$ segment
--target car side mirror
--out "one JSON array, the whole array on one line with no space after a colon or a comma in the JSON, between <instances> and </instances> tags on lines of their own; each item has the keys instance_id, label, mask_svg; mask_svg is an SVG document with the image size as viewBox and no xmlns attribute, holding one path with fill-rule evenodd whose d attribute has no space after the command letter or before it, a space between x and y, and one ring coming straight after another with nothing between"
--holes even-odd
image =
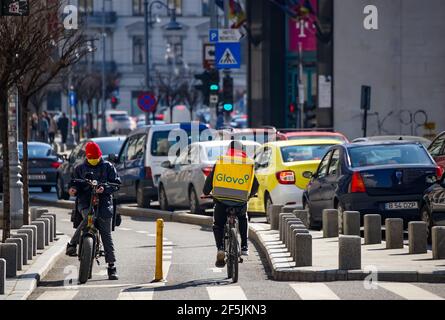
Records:
<instances>
[{"instance_id":1,"label":"car side mirror","mask_svg":"<svg viewBox=\"0 0 445 320\"><path fill-rule=\"evenodd\" d=\"M314 175L313 173L309 171L304 171L306 172L303 172L302 176L307 179L311 179L315 176Z\"/></svg>"},{"instance_id":2,"label":"car side mirror","mask_svg":"<svg viewBox=\"0 0 445 320\"><path fill-rule=\"evenodd\" d=\"M108 161L113 163L117 163L118 161L118 156L115 154L110 154L108 157Z\"/></svg>"},{"instance_id":3,"label":"car side mirror","mask_svg":"<svg viewBox=\"0 0 445 320\"><path fill-rule=\"evenodd\" d=\"M167 169L171 169L173 166L171 162L169 161L165 161L161 163L161 167Z\"/></svg>"}]
</instances>

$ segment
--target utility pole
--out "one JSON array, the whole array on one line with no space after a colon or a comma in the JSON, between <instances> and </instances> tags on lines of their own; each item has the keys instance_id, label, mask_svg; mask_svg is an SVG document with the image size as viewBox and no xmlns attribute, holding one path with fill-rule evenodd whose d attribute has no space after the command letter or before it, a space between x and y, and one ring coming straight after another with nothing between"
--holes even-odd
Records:
<instances>
[{"instance_id":1,"label":"utility pole","mask_svg":"<svg viewBox=\"0 0 445 320\"><path fill-rule=\"evenodd\" d=\"M106 125L106 118L105 114L106 110L106 71L105 67L106 59L106 32L105 27L106 23L105 16L105 1L107 0L103 0L102 7L102 115L101 128L102 136L107 136Z\"/></svg>"},{"instance_id":2,"label":"utility pole","mask_svg":"<svg viewBox=\"0 0 445 320\"><path fill-rule=\"evenodd\" d=\"M149 20L149 10L148 8L149 4L148 0L144 0L144 26L145 48L145 68L146 66L145 75L145 86L147 91L151 90L150 89L150 70L149 49L149 27L150 29ZM146 116L146 125L150 125L150 115L147 111Z\"/></svg>"},{"instance_id":3,"label":"utility pole","mask_svg":"<svg viewBox=\"0 0 445 320\"><path fill-rule=\"evenodd\" d=\"M229 27L229 20L230 4L230 0L224 0L224 28L228 29ZM224 112L224 120L226 126L230 121L230 114L226 112ZM227 78L231 77L231 70L229 69L224 69L223 74L224 72L225 77L223 78Z\"/></svg>"},{"instance_id":4,"label":"utility pole","mask_svg":"<svg viewBox=\"0 0 445 320\"><path fill-rule=\"evenodd\" d=\"M298 87L298 96L299 112L300 118L299 116L300 123L299 125L302 130L304 127L304 108L305 96L303 80L304 73L303 70L303 54L302 43L300 42L298 43L299 49L299 66Z\"/></svg>"}]
</instances>

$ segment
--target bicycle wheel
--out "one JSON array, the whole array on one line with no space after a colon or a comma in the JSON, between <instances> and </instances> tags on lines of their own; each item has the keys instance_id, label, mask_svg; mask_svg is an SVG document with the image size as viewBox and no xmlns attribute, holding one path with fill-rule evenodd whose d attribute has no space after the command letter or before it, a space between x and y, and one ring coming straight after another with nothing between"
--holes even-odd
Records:
<instances>
[{"instance_id":1,"label":"bicycle wheel","mask_svg":"<svg viewBox=\"0 0 445 320\"><path fill-rule=\"evenodd\" d=\"M228 228L226 226L225 231L225 245L226 257L227 273L228 279L231 279L233 275L233 269L231 255L230 256L231 248L231 235Z\"/></svg>"},{"instance_id":2,"label":"bicycle wheel","mask_svg":"<svg viewBox=\"0 0 445 320\"><path fill-rule=\"evenodd\" d=\"M94 242L92 238L88 236L82 239L82 248L80 256L79 280L79 284L83 284L87 282L92 268L93 259Z\"/></svg>"},{"instance_id":3,"label":"bicycle wheel","mask_svg":"<svg viewBox=\"0 0 445 320\"><path fill-rule=\"evenodd\" d=\"M230 237L231 241L230 248L230 252L229 254L232 266L233 273L231 278L232 278L233 283L236 283L238 280L238 274L239 254L239 250L237 237L237 233L235 228L230 229Z\"/></svg>"}]
</instances>

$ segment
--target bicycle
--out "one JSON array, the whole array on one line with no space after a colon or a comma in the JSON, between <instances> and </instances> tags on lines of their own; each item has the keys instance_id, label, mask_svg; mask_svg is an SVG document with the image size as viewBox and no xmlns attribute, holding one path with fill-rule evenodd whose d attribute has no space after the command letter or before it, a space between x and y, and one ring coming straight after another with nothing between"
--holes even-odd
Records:
<instances>
[{"instance_id":1,"label":"bicycle","mask_svg":"<svg viewBox=\"0 0 445 320\"><path fill-rule=\"evenodd\" d=\"M81 233L78 251L78 255L80 263L78 279L79 283L82 284L86 283L92 276L92 272L94 261L95 259L99 266L100 264L99 258L104 256L104 252L100 237L100 234L95 225L97 219L99 200L99 195L96 190L100 187L113 186L119 187L119 184L107 183L100 183L96 180L84 179L74 179L73 182L79 184L88 184L92 189L92 194L89 209L88 207L87 223Z\"/></svg>"}]
</instances>

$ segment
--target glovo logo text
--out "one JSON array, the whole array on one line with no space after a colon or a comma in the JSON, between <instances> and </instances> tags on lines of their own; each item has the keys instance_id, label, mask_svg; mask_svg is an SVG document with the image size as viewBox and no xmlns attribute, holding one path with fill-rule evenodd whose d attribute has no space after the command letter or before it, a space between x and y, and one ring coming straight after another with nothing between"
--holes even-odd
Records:
<instances>
[{"instance_id":1,"label":"glovo logo text","mask_svg":"<svg viewBox=\"0 0 445 320\"><path fill-rule=\"evenodd\" d=\"M230 175L219 173L221 174L217 174L216 179L218 182L222 182L235 184L244 185L244 184L249 182L250 178L250 175L245 175L244 178L235 177L229 176Z\"/></svg>"}]
</instances>

